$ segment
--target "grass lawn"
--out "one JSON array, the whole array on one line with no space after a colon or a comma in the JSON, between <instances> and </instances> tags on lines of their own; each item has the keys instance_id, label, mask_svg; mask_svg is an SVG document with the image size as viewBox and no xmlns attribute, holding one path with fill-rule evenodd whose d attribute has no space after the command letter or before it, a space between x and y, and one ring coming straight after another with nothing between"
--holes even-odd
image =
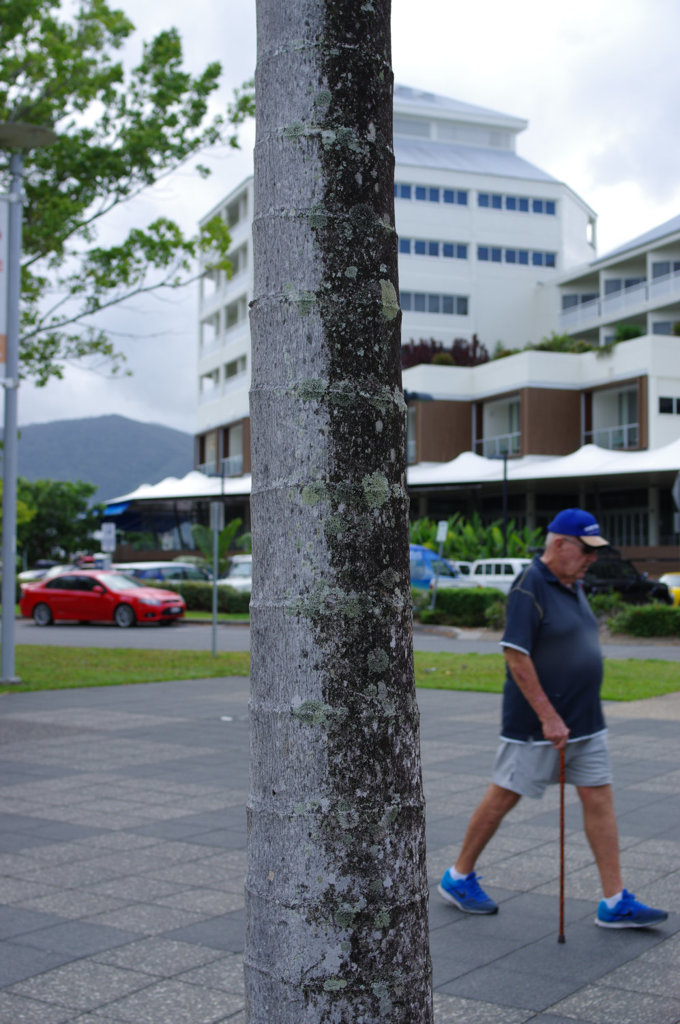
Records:
<instances>
[{"instance_id":1,"label":"grass lawn","mask_svg":"<svg viewBox=\"0 0 680 1024\"><path fill-rule=\"evenodd\" d=\"M16 674L23 680L20 684L9 687L0 687L0 693L112 685L226 676L247 676L249 672L249 654L245 652L218 653L216 657L206 651L188 651L53 647L38 645L17 645L15 653Z\"/></svg>"},{"instance_id":2,"label":"grass lawn","mask_svg":"<svg viewBox=\"0 0 680 1024\"><path fill-rule=\"evenodd\" d=\"M416 685L425 688L478 691L498 693L502 692L504 676L504 660L502 654L460 654L415 652L415 665ZM656 696L680 690L680 673L677 663L651 659L636 659L614 660L606 659L602 692L603 699L629 701Z\"/></svg>"},{"instance_id":3,"label":"grass lawn","mask_svg":"<svg viewBox=\"0 0 680 1024\"><path fill-rule=\"evenodd\" d=\"M249 654L245 652L225 652L213 657L210 652L87 648L67 648L36 645L18 645L16 649L16 671L22 682L16 686L0 687L1 693L94 686L112 685L226 676L247 676L249 672ZM503 658L501 654L460 654L415 652L416 685L425 688L500 693L503 685ZM605 699L627 701L660 695L680 690L680 674L677 663L658 660L606 660L603 693Z\"/></svg>"}]
</instances>

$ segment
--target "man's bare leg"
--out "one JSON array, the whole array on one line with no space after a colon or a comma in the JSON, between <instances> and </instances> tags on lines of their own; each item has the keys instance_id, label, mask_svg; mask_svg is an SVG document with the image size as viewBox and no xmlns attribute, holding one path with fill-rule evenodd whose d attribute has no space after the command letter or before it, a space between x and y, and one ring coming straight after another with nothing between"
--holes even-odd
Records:
<instances>
[{"instance_id":1,"label":"man's bare leg","mask_svg":"<svg viewBox=\"0 0 680 1024\"><path fill-rule=\"evenodd\" d=\"M474 870L478 857L495 833L504 817L520 801L520 795L491 782L485 795L473 814L468 825L459 856L455 864L456 870L467 875Z\"/></svg>"},{"instance_id":2,"label":"man's bare leg","mask_svg":"<svg viewBox=\"0 0 680 1024\"><path fill-rule=\"evenodd\" d=\"M615 895L623 889L623 885L620 868L618 830L614 807L613 792L611 785L594 787L577 787L583 810L584 829L597 865L605 898Z\"/></svg>"}]
</instances>

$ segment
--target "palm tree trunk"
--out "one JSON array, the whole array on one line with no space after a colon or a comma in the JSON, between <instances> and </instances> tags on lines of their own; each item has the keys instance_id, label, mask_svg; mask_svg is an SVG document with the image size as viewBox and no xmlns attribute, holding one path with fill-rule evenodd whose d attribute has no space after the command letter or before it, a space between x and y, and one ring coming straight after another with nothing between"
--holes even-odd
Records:
<instances>
[{"instance_id":1,"label":"palm tree trunk","mask_svg":"<svg viewBox=\"0 0 680 1024\"><path fill-rule=\"evenodd\" d=\"M405 470L405 409L401 389L396 236L394 226L390 0L258 0L257 135L254 233L255 297L251 314L253 349L251 404L253 470L252 517L254 572L251 612L252 678L246 969L249 1024L373 1023L432 1024L422 786L413 670Z\"/></svg>"}]
</instances>

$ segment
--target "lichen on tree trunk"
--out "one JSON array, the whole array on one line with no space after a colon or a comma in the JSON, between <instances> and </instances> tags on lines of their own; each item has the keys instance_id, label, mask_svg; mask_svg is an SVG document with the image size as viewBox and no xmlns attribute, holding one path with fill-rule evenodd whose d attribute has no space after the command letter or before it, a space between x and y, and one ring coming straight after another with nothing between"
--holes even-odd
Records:
<instances>
[{"instance_id":1,"label":"lichen on tree trunk","mask_svg":"<svg viewBox=\"0 0 680 1024\"><path fill-rule=\"evenodd\" d=\"M405 463L405 409L401 389L396 237L394 223L389 1L258 0L257 132L254 234L255 294L251 316L253 347L251 406L253 473L252 509L254 580L251 608L252 722L247 899L246 974L249 1024L373 1024L432 1024L423 802L412 654Z\"/></svg>"}]
</instances>

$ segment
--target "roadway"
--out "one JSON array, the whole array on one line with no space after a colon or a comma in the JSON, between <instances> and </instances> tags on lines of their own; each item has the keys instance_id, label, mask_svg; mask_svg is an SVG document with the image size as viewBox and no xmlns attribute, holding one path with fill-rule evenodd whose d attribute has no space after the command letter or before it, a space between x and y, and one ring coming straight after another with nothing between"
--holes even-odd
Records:
<instances>
[{"instance_id":1,"label":"roadway","mask_svg":"<svg viewBox=\"0 0 680 1024\"><path fill-rule=\"evenodd\" d=\"M212 631L210 623L177 622L169 626L148 625L122 630L112 624L96 623L85 625L74 623L60 623L47 627L37 627L32 620L20 619L16 621L15 644L38 644L56 646L182 650L212 650ZM498 633L490 634L483 630L425 630L417 627L414 631L415 650L429 652L486 653L499 652ZM652 658L671 661L680 661L680 641L627 639L622 641L604 642L602 647L605 657L615 659L638 658ZM217 650L222 651L248 651L250 644L250 631L247 625L219 624L217 631Z\"/></svg>"}]
</instances>

